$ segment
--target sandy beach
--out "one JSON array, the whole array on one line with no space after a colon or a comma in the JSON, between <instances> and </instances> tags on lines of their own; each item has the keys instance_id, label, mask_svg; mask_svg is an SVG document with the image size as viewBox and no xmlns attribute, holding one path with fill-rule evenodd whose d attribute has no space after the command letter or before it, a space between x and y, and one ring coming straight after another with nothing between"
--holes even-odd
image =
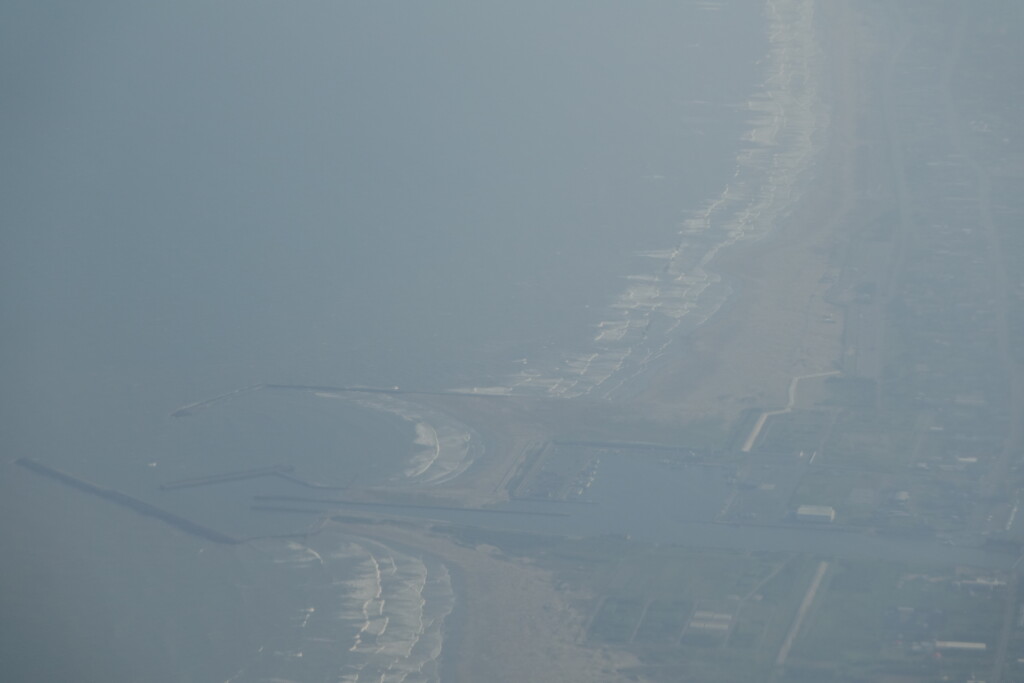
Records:
<instances>
[{"instance_id":1,"label":"sandy beach","mask_svg":"<svg viewBox=\"0 0 1024 683\"><path fill-rule=\"evenodd\" d=\"M841 236L857 195L857 114L861 95L860 50L864 44L849 2L816 3L816 24L829 51L826 75L830 119L826 147L814 170L814 178L795 210L776 227L777 233L752 244L740 244L719 254L710 266L739 284L732 304L681 343L660 363L641 398L656 413L667 418L699 419L705 417L736 418L743 410L783 408L786 404L788 387L794 377L839 369L841 360L842 309L828 302L828 294L839 275Z\"/></svg>"},{"instance_id":2,"label":"sandy beach","mask_svg":"<svg viewBox=\"0 0 1024 683\"><path fill-rule=\"evenodd\" d=\"M458 681L493 681L497 683L528 681L607 682L622 680L619 669L637 664L632 655L587 647L583 643L585 619L571 604L570 596L559 590L550 573L521 559L505 557L496 547L486 545L466 546L418 525L365 525L345 523L345 533L360 534L436 555L456 569L461 584L456 609L460 609L458 633L454 634L455 658L450 668Z\"/></svg>"}]
</instances>

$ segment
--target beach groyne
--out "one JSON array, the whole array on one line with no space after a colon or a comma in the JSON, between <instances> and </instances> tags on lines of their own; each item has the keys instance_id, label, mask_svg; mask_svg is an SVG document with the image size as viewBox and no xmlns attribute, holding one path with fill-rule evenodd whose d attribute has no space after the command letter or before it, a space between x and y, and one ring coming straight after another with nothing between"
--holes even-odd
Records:
<instances>
[{"instance_id":1,"label":"beach groyne","mask_svg":"<svg viewBox=\"0 0 1024 683\"><path fill-rule=\"evenodd\" d=\"M70 487L112 502L143 516L154 518L190 535L220 544L235 545L241 542L240 540L204 526L117 490L102 487L76 476L28 458L20 458L14 463L39 475L59 482Z\"/></svg>"}]
</instances>

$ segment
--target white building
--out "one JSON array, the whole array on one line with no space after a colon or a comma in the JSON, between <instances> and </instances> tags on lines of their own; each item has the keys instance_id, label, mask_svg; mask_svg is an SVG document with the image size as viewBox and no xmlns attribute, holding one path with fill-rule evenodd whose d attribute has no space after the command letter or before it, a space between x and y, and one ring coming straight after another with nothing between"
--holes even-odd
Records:
<instances>
[{"instance_id":1,"label":"white building","mask_svg":"<svg viewBox=\"0 0 1024 683\"><path fill-rule=\"evenodd\" d=\"M796 515L797 519L804 521L825 522L833 522L835 518L835 512L834 508L830 506L808 505L802 505L797 508Z\"/></svg>"},{"instance_id":2,"label":"white building","mask_svg":"<svg viewBox=\"0 0 1024 683\"><path fill-rule=\"evenodd\" d=\"M935 641L935 648L938 650L950 650L973 651L983 651L987 650L987 644L980 642L943 641Z\"/></svg>"}]
</instances>

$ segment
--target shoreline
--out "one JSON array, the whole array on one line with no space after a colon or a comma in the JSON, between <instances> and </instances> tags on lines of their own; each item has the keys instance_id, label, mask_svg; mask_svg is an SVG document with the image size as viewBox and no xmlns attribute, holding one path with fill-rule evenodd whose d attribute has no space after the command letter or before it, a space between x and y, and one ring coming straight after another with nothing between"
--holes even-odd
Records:
<instances>
[{"instance_id":1,"label":"shoreline","mask_svg":"<svg viewBox=\"0 0 1024 683\"><path fill-rule=\"evenodd\" d=\"M617 669L636 663L631 655L587 646L582 642L584 619L572 606L570 600L555 584L550 573L521 559L506 556L496 547L478 544L470 545L447 536L426 524L381 525L352 522L343 526L344 533L377 539L383 543L440 559L448 567L456 593L455 613L461 610L461 616L451 622L446 618L444 632L456 631L454 643L446 643L439 657L444 681L466 682L488 680L498 683L528 680L556 680L581 683L618 681Z\"/></svg>"},{"instance_id":2,"label":"shoreline","mask_svg":"<svg viewBox=\"0 0 1024 683\"><path fill-rule=\"evenodd\" d=\"M852 207L856 189L856 130L859 101L852 28L844 24L850 11L845 3L817 3L816 28L823 44L828 39L826 74L830 129L820 158L813 163L816 175L777 231L764 239L737 245L716 255L713 265L723 278L738 284L728 307L677 342L647 374L651 377L637 393L637 399L665 417L696 419L715 416L735 421L745 410L772 410L785 406L787 387L795 376L841 370L842 309L827 302L827 294L839 271L835 253L840 246L840 233Z\"/></svg>"},{"instance_id":3,"label":"shoreline","mask_svg":"<svg viewBox=\"0 0 1024 683\"><path fill-rule=\"evenodd\" d=\"M668 243L633 253L640 270L620 276L629 283L606 303L596 334L585 346L565 349L552 365L525 368L496 386L474 387L470 391L540 397L613 400L622 387L648 372L675 342L713 319L728 302L731 292L730 274L719 268L726 254L753 243L773 242L779 230L778 223L794 213L816 171L828 131L828 110L819 96L821 42L815 27L813 0L775 0L766 2L762 10L767 51L757 63L760 79L745 96L742 130L733 143L732 173L715 192L680 212L676 230Z\"/></svg>"},{"instance_id":4,"label":"shoreline","mask_svg":"<svg viewBox=\"0 0 1024 683\"><path fill-rule=\"evenodd\" d=\"M626 382L630 400L666 420L689 420L709 417L734 419L748 410L768 411L785 409L795 377L840 372L842 360L842 310L827 301L827 294L838 273L837 252L841 246L840 233L848 219L857 191L856 127L860 101L857 42L853 38L856 27L847 24L851 9L845 4L817 3L814 21L817 41L827 59L820 78L827 90L821 94L829 112L828 131L819 155L803 173L812 174L802 195L784 213L783 222L767 236L720 250L709 265L724 283L736 283L735 291L719 312L691 332L678 336L662 353ZM499 570L489 563L501 561L484 547L463 548L442 537L423 535L421 548L432 547L459 569L460 627L464 630L456 648L442 655L457 680L475 680L472 674L485 664L482 653L510 641L491 637L481 625L501 618L500 598L480 599L484 584L501 579L488 574ZM590 680L582 669L616 654L563 636L562 656L578 660L577 679ZM521 602L550 593L566 598L549 578L536 574L530 591L521 590ZM615 678L614 669L602 667L604 675ZM519 681L511 670L501 670L501 674ZM512 573L514 563L504 559Z\"/></svg>"},{"instance_id":5,"label":"shoreline","mask_svg":"<svg viewBox=\"0 0 1024 683\"><path fill-rule=\"evenodd\" d=\"M849 25L849 5L817 3L814 21L817 41L828 61L822 69L823 100L829 111L827 136L819 155L807 170L806 189L794 205L786 210L782 223L766 237L720 250L710 265L725 283L735 283L735 291L719 312L691 332L679 336L624 388L631 400L664 420L723 418L734 420L748 410L771 411L786 406L794 376L840 372L842 360L842 310L827 302L827 294L839 271L840 233L849 217L857 191L856 129L860 100L856 27ZM482 579L469 564L459 566L466 580L460 584L465 611L463 653L448 653L462 662L457 680L474 680L469 674L481 650L470 641L483 638L490 647L497 646L472 626L482 619L495 618L493 607L472 598ZM611 654L576 641L581 664ZM557 591L556 587L537 584L535 591Z\"/></svg>"}]
</instances>

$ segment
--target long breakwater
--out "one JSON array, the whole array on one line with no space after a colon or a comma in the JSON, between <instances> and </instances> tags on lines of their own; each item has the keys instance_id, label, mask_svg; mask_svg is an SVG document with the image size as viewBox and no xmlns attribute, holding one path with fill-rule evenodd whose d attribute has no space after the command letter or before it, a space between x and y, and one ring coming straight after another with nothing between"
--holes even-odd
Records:
<instances>
[{"instance_id":1,"label":"long breakwater","mask_svg":"<svg viewBox=\"0 0 1024 683\"><path fill-rule=\"evenodd\" d=\"M187 519L117 490L102 487L81 478L28 458L20 458L14 463L37 474L59 482L70 487L112 502L143 516L154 518L190 535L220 544L235 545L242 541Z\"/></svg>"}]
</instances>

